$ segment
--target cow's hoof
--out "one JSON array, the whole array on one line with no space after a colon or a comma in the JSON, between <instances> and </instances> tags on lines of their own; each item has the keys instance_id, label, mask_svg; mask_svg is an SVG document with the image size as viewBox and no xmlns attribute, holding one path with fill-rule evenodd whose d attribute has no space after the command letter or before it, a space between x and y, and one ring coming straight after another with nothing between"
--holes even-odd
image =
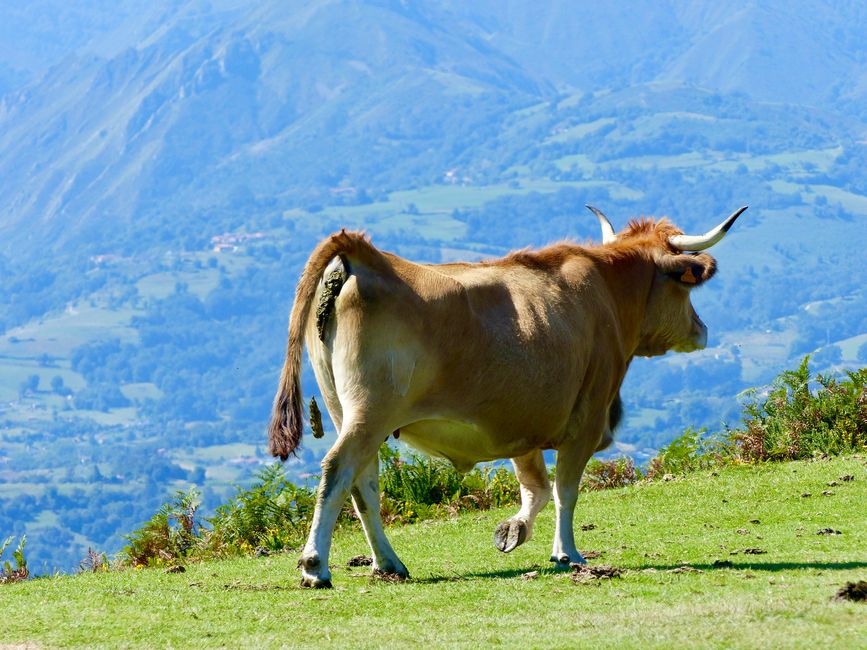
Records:
<instances>
[{"instance_id":1,"label":"cow's hoof","mask_svg":"<svg viewBox=\"0 0 867 650\"><path fill-rule=\"evenodd\" d=\"M312 554L302 556L298 561L298 565L302 570L301 587L306 588L314 588L318 589L325 588L331 588L330 571L322 577L321 562L317 553L310 553Z\"/></svg>"},{"instance_id":2,"label":"cow's hoof","mask_svg":"<svg viewBox=\"0 0 867 650\"><path fill-rule=\"evenodd\" d=\"M324 579L313 576L302 576L300 584L301 588L328 589L332 589L332 584L330 579Z\"/></svg>"},{"instance_id":3,"label":"cow's hoof","mask_svg":"<svg viewBox=\"0 0 867 650\"><path fill-rule=\"evenodd\" d=\"M387 571L378 568L373 570L373 577L386 582L403 582L409 579L409 574L405 567L401 570L393 571Z\"/></svg>"},{"instance_id":4,"label":"cow's hoof","mask_svg":"<svg viewBox=\"0 0 867 650\"><path fill-rule=\"evenodd\" d=\"M373 569L373 576L382 578L388 581L404 581L410 578L408 570L399 560L395 562L388 561L380 565L375 565Z\"/></svg>"},{"instance_id":5,"label":"cow's hoof","mask_svg":"<svg viewBox=\"0 0 867 650\"><path fill-rule=\"evenodd\" d=\"M509 519L503 521L498 524L494 534L494 544L500 551L508 553L526 541L527 537L527 527L526 522L516 519Z\"/></svg>"},{"instance_id":6,"label":"cow's hoof","mask_svg":"<svg viewBox=\"0 0 867 650\"><path fill-rule=\"evenodd\" d=\"M559 565L563 565L567 566L571 564L586 564L586 561L580 553L575 553L574 556L566 555L568 554L553 555L550 557L550 561Z\"/></svg>"}]
</instances>

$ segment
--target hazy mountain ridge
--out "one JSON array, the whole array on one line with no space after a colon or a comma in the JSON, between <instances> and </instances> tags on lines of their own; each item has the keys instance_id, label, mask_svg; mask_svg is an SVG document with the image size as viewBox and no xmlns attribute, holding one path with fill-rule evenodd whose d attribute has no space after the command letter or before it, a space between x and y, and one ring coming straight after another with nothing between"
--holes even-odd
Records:
<instances>
[{"instance_id":1,"label":"hazy mountain ridge","mask_svg":"<svg viewBox=\"0 0 867 650\"><path fill-rule=\"evenodd\" d=\"M865 46L852 39L867 23L864 13L854 5L844 12L813 5L800 11L743 2L738 10L692 9L677 3L611 8L555 2L541 8L524 2L423 5L394 2L343 2L322 0L292 5L271 2L247 12L227 1L209 12L200 1L153 4L135 29L122 17L86 42L67 44L71 51L108 52L108 60L92 54L69 56L23 90L6 95L0 108L0 169L6 190L0 197L1 230L6 242L17 242L27 222L27 236L56 244L71 241L80 227L87 233L78 240L91 241L108 218L135 229L135 216L201 208L204 194L215 204L227 201L227 191L277 197L281 208L296 207L289 188L304 193L330 176L346 185L365 184L390 189L439 177L448 159L432 154L474 109L482 111L465 135L484 125L502 124L509 112L504 102L552 100L555 88L588 91L639 83L695 84L725 93L740 92L759 100L803 102L830 109L859 98ZM137 45L115 53L110 46L96 47L91 42L136 36ZM408 163L407 173L376 173L395 156ZM351 161L345 175L334 174L340 157ZM361 162L352 154L360 149L368 153Z\"/></svg>"}]
</instances>

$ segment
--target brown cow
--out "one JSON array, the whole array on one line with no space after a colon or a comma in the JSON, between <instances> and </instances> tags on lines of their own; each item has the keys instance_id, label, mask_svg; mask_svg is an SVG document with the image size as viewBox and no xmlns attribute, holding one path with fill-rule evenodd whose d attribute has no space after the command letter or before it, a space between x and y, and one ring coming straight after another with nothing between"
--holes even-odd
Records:
<instances>
[{"instance_id":1,"label":"brown cow","mask_svg":"<svg viewBox=\"0 0 867 650\"><path fill-rule=\"evenodd\" d=\"M632 356L658 356L670 350L689 352L706 346L707 330L690 303L690 290L712 277L717 265L709 254L684 254L709 247L722 238L744 207L704 236L687 236L666 219L634 221L617 236L607 219L595 208L604 233L601 247L560 243L535 251L519 251L492 262L421 265L376 249L363 235L344 231L324 239L310 256L299 282L290 319L288 347L270 427L270 451L284 460L297 448L302 434L301 361L305 340L322 396L339 433L337 440L322 462L322 477L310 534L300 560L303 586L330 587L329 552L333 528L345 498L350 492L374 556L374 571L404 577L409 574L386 539L380 518L377 450L390 433L399 430L402 440L423 451L449 460L461 471L479 462L511 457L521 488L522 508L495 529L495 546L506 553L531 538L535 518L552 496L542 451L556 448L556 529L551 560L559 563L584 562L574 542L573 516L581 475L594 450L611 442L611 425L619 416L619 389Z\"/></svg>"}]
</instances>

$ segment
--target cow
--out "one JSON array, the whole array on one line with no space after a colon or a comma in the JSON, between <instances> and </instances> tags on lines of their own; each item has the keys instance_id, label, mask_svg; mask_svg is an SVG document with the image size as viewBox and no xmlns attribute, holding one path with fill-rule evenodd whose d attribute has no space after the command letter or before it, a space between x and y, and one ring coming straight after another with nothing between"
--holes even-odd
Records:
<instances>
[{"instance_id":1,"label":"cow","mask_svg":"<svg viewBox=\"0 0 867 650\"><path fill-rule=\"evenodd\" d=\"M402 580L410 575L385 536L380 515L377 450L392 433L422 452L447 459L462 472L483 461L510 458L520 485L521 509L496 527L493 541L499 550L508 553L531 538L536 517L554 495L556 523L551 560L557 564L584 563L574 539L573 518L581 475L593 452L611 443L621 410L619 390L632 357L699 350L707 344L707 329L690 302L690 291L713 277L717 262L703 250L720 241L745 208L741 208L704 236L686 235L667 219L638 219L617 234L604 214L589 205L599 220L604 243L595 246L561 242L537 250L521 249L498 259L473 263L418 264L376 248L364 234L344 230L321 241L309 257L299 281L289 322L288 344L269 429L270 453L284 460L298 448L302 432L301 360L305 344L325 403L339 436L321 463L322 474L309 536L299 561L303 587L330 587L329 554L333 529L346 497L350 495L371 549L374 572ZM557 450L553 491L542 451Z\"/></svg>"}]
</instances>

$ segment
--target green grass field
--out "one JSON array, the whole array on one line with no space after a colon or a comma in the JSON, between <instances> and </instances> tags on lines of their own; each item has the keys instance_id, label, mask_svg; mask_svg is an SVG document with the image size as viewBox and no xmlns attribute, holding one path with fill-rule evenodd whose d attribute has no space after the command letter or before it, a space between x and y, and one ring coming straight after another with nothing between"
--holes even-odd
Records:
<instances>
[{"instance_id":1,"label":"green grass field","mask_svg":"<svg viewBox=\"0 0 867 650\"><path fill-rule=\"evenodd\" d=\"M533 539L507 556L492 547L493 526L510 511L495 511L389 529L391 540L414 577L401 585L371 579L366 568L347 568L349 557L369 553L359 529L338 533L332 555L335 590L315 591L299 589L295 554L188 565L185 573L168 574L156 569L46 578L0 588L3 618L0 642L25 647L310 647L479 646L663 648L676 647L863 647L867 638L867 603L835 602L831 597L844 582L867 579L867 460L855 457L848 459L732 467L683 479L583 495L576 514L576 526L595 527L578 533L579 548L602 554L590 564L609 564L625 570L622 577L576 584L568 571L554 569L547 560L552 532L552 506L542 512ZM818 535L827 527L842 534ZM761 549L764 554L746 554L744 549ZM731 564L715 568L715 560Z\"/></svg>"}]
</instances>

